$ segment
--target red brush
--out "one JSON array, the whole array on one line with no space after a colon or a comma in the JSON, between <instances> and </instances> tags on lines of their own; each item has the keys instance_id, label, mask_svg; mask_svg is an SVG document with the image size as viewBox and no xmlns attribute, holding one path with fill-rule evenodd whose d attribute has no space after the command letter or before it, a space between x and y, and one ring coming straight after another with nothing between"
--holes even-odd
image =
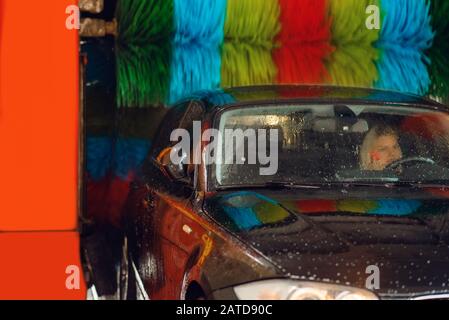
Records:
<instances>
[{"instance_id":1,"label":"red brush","mask_svg":"<svg viewBox=\"0 0 449 320\"><path fill-rule=\"evenodd\" d=\"M278 68L278 82L283 84L296 83L319 84L325 82L329 77L324 61L333 50L330 43L331 35L331 21L328 16L327 0L279 0L281 11L280 19L282 27L277 39L282 46L274 52L274 60Z\"/></svg>"},{"instance_id":2,"label":"red brush","mask_svg":"<svg viewBox=\"0 0 449 320\"><path fill-rule=\"evenodd\" d=\"M316 42L323 42L330 43L331 33L331 21L328 16L328 4L327 0L279 0L281 11L280 19L281 25L281 30L278 36L278 40L283 44L289 43L292 44Z\"/></svg>"},{"instance_id":3,"label":"red brush","mask_svg":"<svg viewBox=\"0 0 449 320\"><path fill-rule=\"evenodd\" d=\"M273 57L278 69L278 76L277 81L281 84L321 84L327 82L329 75L325 66L324 59L332 52L332 48L329 44L316 42L315 44L310 43L300 44L285 44L274 52Z\"/></svg>"}]
</instances>

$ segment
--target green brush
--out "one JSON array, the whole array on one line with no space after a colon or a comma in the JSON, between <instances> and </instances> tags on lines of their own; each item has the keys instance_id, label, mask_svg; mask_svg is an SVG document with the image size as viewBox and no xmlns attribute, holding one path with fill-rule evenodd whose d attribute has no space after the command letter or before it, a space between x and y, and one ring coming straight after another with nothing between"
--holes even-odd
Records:
<instances>
[{"instance_id":1,"label":"green brush","mask_svg":"<svg viewBox=\"0 0 449 320\"><path fill-rule=\"evenodd\" d=\"M166 100L169 86L171 54L171 37L173 30L173 0L119 0L116 8L117 28L116 52L117 60L117 102L120 107L142 107L155 104L162 103Z\"/></svg>"},{"instance_id":2,"label":"green brush","mask_svg":"<svg viewBox=\"0 0 449 320\"><path fill-rule=\"evenodd\" d=\"M440 97L449 101L449 20L447 15L449 14L449 1L445 0L432 0L431 4L432 26L435 33L435 36L432 48L429 51L429 57L431 61L429 67L429 71L432 83L430 89L429 94L436 97Z\"/></svg>"}]
</instances>

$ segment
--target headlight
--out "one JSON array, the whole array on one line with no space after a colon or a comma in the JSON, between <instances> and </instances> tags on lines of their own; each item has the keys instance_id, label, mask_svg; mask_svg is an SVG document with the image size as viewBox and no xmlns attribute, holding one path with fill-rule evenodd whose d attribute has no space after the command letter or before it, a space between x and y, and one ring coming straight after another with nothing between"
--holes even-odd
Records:
<instances>
[{"instance_id":1,"label":"headlight","mask_svg":"<svg viewBox=\"0 0 449 320\"><path fill-rule=\"evenodd\" d=\"M373 293L367 290L337 285L314 282L307 282L292 280L267 280L234 287L234 290L239 300L378 300L378 297Z\"/></svg>"}]
</instances>

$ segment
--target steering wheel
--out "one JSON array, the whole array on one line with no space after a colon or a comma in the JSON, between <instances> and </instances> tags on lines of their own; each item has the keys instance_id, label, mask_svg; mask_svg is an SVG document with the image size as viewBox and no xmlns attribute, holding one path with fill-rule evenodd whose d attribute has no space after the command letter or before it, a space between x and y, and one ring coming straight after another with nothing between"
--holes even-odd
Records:
<instances>
[{"instance_id":1,"label":"steering wheel","mask_svg":"<svg viewBox=\"0 0 449 320\"><path fill-rule=\"evenodd\" d=\"M435 161L429 158L421 157L406 157L408 158L401 159L389 164L389 165L386 166L386 169L395 169L399 167L401 165L408 163L418 162L419 163L425 163L433 165L437 164L435 162Z\"/></svg>"}]
</instances>

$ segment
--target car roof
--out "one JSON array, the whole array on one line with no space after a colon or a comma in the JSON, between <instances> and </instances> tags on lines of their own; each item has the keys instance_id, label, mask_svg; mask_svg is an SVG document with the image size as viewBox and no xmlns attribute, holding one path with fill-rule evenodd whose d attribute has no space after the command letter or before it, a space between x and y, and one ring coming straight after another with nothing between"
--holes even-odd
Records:
<instances>
[{"instance_id":1,"label":"car roof","mask_svg":"<svg viewBox=\"0 0 449 320\"><path fill-rule=\"evenodd\" d=\"M430 107L444 107L443 105L435 101L420 96L390 91L365 88L359 88L328 86L300 85L269 85L265 86L253 86L201 91L194 94L184 100L197 100L201 101L209 108L222 108L227 106L265 102L282 102L307 101L319 103L363 103L386 104L405 104L418 105Z\"/></svg>"}]
</instances>

